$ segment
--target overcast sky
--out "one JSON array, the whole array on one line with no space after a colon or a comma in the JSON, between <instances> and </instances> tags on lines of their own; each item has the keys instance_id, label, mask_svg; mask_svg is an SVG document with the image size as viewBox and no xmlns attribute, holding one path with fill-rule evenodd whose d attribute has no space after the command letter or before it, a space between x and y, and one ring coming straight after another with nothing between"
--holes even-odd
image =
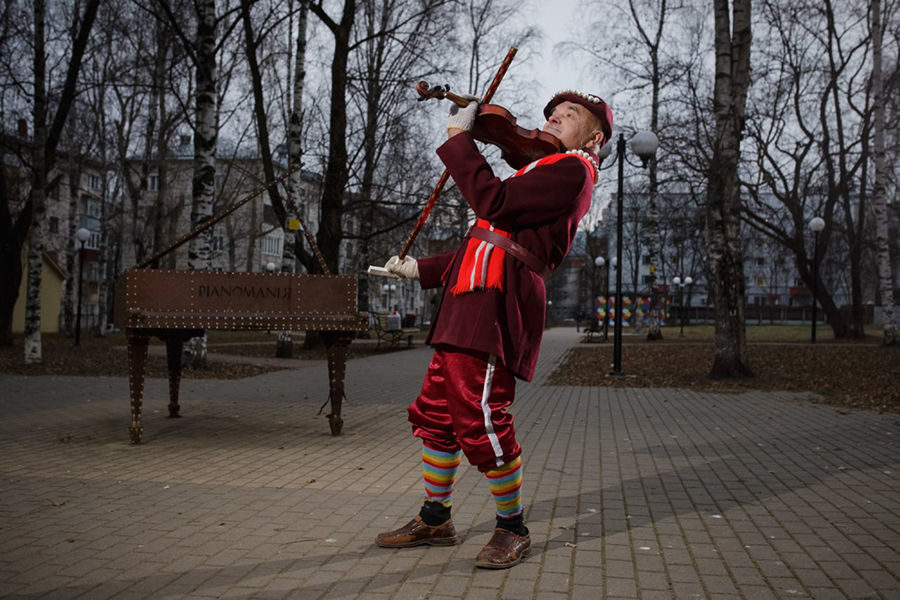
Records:
<instances>
[{"instance_id":1,"label":"overcast sky","mask_svg":"<svg viewBox=\"0 0 900 600\"><path fill-rule=\"evenodd\" d=\"M542 85L541 97L548 97L558 91L572 88L587 91L579 73L572 60L559 58L554 52L554 46L562 42L573 41L576 35L575 28L579 21L578 13L583 10L584 3L577 0L558 0L546 1L536 0L530 9L525 9L524 15L526 24L542 27L545 34L542 62L538 69L538 77Z\"/></svg>"}]
</instances>

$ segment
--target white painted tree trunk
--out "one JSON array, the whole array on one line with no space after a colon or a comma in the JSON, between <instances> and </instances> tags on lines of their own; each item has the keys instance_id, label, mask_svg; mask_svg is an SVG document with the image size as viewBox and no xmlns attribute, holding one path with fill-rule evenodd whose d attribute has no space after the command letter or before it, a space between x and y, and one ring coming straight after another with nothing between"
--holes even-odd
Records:
<instances>
[{"instance_id":1,"label":"white painted tree trunk","mask_svg":"<svg viewBox=\"0 0 900 600\"><path fill-rule=\"evenodd\" d=\"M297 41L294 61L293 89L288 127L288 143L289 167L293 169L302 165L303 152L302 147L303 119L302 111L305 74L306 35L308 20L308 5L302 1L300 8L297 32ZM288 179L287 186L289 218L305 220L306 216L303 212L303 200L301 196L302 173L298 169ZM284 242L282 250L281 272L291 274L296 272L296 256L295 245L299 237L300 230L291 229L288 223L288 229L284 231ZM276 357L289 358L293 356L293 341L292 330L278 331L276 343Z\"/></svg>"},{"instance_id":2,"label":"white painted tree trunk","mask_svg":"<svg viewBox=\"0 0 900 600\"><path fill-rule=\"evenodd\" d=\"M212 216L215 192L215 165L217 141L217 108L215 46L216 38L216 0L203 0L197 3L198 25L195 47L197 60L196 69L194 158L191 222L194 227ZM213 227L191 239L188 250L188 267L192 270L211 270L211 264ZM205 335L190 340L185 346L185 364L194 368L205 367L207 358L207 341Z\"/></svg>"},{"instance_id":3,"label":"white painted tree trunk","mask_svg":"<svg viewBox=\"0 0 900 600\"><path fill-rule=\"evenodd\" d=\"M731 0L714 0L716 62L714 92L715 142L710 162L707 199L707 243L710 277L710 290L715 306L715 330L714 361L710 375L714 377L736 377L753 375L746 358L745 289L740 231L740 194L738 172L740 157L740 145L750 78L751 0Z\"/></svg>"},{"instance_id":4,"label":"white painted tree trunk","mask_svg":"<svg viewBox=\"0 0 900 600\"><path fill-rule=\"evenodd\" d=\"M34 199L35 205L35 210L30 230L27 263L27 283L24 350L24 360L26 364L39 364L42 360L41 312L41 283L42 257L44 247L41 230L42 221L38 217L44 213L43 207L38 211L37 203ZM36 195L33 190L32 197ZM41 195L44 190L40 190Z\"/></svg>"},{"instance_id":5,"label":"white painted tree trunk","mask_svg":"<svg viewBox=\"0 0 900 600\"><path fill-rule=\"evenodd\" d=\"M883 90L882 61L881 0L873 0L871 8L873 16L873 71L872 75L873 85L874 120L874 180L873 203L876 232L876 257L880 298L883 314L883 344L888 345L897 343L897 327L894 314L893 283L891 268L890 246L888 236L888 217L885 181L888 176L885 163L885 103Z\"/></svg>"},{"instance_id":6,"label":"white painted tree trunk","mask_svg":"<svg viewBox=\"0 0 900 600\"><path fill-rule=\"evenodd\" d=\"M34 134L32 152L31 200L33 208L33 212L29 230L29 247L27 259L27 278L25 316L24 362L28 364L36 364L42 362L41 313L41 282L44 245L42 228L45 218L46 207L45 202L46 185L45 168L45 147L47 132L46 58L45 53L45 0L34 0L33 8L34 28L34 88L33 111Z\"/></svg>"}]
</instances>

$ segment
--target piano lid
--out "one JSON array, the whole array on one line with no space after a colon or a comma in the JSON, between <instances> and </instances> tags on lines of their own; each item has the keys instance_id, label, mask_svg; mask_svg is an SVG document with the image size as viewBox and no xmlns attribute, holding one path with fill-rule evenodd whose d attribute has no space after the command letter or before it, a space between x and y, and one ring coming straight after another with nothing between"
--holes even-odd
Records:
<instances>
[{"instance_id":1,"label":"piano lid","mask_svg":"<svg viewBox=\"0 0 900 600\"><path fill-rule=\"evenodd\" d=\"M319 275L130 269L124 273L117 287L116 325L120 327L151 328L260 329L283 327L355 330L366 329L365 318L357 310L356 278L349 276Z\"/></svg>"}]
</instances>

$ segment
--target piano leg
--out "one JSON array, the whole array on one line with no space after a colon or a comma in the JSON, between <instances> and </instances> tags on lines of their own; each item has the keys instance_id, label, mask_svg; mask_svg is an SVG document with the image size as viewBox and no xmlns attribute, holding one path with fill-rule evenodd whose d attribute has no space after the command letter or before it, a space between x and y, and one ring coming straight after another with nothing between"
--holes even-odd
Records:
<instances>
[{"instance_id":1,"label":"piano leg","mask_svg":"<svg viewBox=\"0 0 900 600\"><path fill-rule=\"evenodd\" d=\"M331 412L327 415L332 435L338 435L342 434L343 421L341 417L341 408L344 395L344 384L346 361L348 347L356 332L322 332L327 350L330 390L329 399L331 403Z\"/></svg>"},{"instance_id":2,"label":"piano leg","mask_svg":"<svg viewBox=\"0 0 900 600\"><path fill-rule=\"evenodd\" d=\"M129 430L131 442L138 445L141 441L143 431L142 424L142 407L145 363L148 349L149 336L126 330L129 370L129 383L131 414L131 423Z\"/></svg>"},{"instance_id":3,"label":"piano leg","mask_svg":"<svg viewBox=\"0 0 900 600\"><path fill-rule=\"evenodd\" d=\"M169 418L175 418L180 417L179 410L180 412L179 397L181 372L182 364L182 359L183 339L170 337L165 340L166 344L167 367L169 387L169 402L168 406Z\"/></svg>"},{"instance_id":4,"label":"piano leg","mask_svg":"<svg viewBox=\"0 0 900 600\"><path fill-rule=\"evenodd\" d=\"M180 418L180 406L179 402L181 373L182 369L182 354L184 343L194 337L202 336L205 330L156 330L156 335L166 343L166 353L169 390L168 418Z\"/></svg>"}]
</instances>

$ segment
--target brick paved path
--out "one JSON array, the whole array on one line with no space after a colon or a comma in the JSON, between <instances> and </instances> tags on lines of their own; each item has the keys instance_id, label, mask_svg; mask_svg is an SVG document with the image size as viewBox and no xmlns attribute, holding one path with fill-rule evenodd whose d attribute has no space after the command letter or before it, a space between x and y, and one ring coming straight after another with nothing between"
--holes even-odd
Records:
<instances>
[{"instance_id":1,"label":"brick paved path","mask_svg":"<svg viewBox=\"0 0 900 600\"><path fill-rule=\"evenodd\" d=\"M0 377L0 598L167 598L564 599L900 598L900 429L897 416L833 409L785 393L707 394L679 390L549 387L542 383L564 352L580 339L572 329L548 331L535 383L521 384L514 412L525 453L527 515L535 552L520 566L501 572L476 570L472 561L493 527L493 505L485 482L475 469L462 467L456 489L454 519L463 541L453 548L380 549L371 543L376 533L403 523L416 511L422 497L417 441L410 436L404 409L419 388L430 354L426 347L353 360L348 365L344 436L330 437L326 419L315 414L328 393L324 363L301 363L297 368L238 381L184 380L181 419L167 419L165 381L147 380L143 445L129 445L126 378Z\"/></svg>"}]
</instances>

